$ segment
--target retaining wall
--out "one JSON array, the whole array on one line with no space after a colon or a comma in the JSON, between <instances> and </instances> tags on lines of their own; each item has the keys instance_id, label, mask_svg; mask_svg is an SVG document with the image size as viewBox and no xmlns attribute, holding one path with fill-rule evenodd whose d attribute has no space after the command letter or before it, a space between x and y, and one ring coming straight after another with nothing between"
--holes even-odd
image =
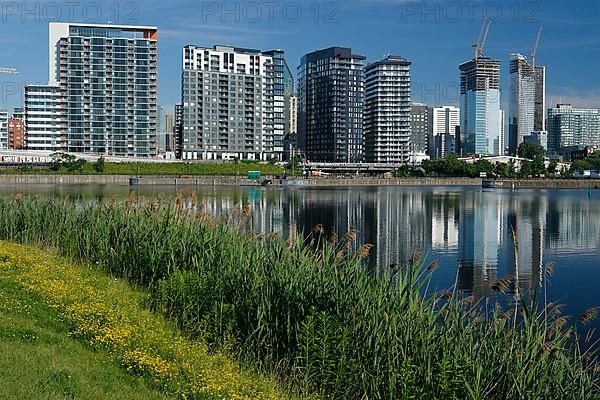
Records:
<instances>
[{"instance_id":1,"label":"retaining wall","mask_svg":"<svg viewBox=\"0 0 600 400\"><path fill-rule=\"evenodd\" d=\"M286 183L290 186L329 187L372 186L466 186L481 187L482 179L458 178L412 178L390 179L366 178L331 178L316 178L288 180ZM88 184L129 185L130 176L120 175L0 175L0 184L11 185L46 184L56 185L63 184L67 185ZM248 180L244 177L224 176L174 177L148 176L140 176L139 185L206 186L225 186L256 185L260 182ZM595 189L600 189L600 180L567 180L534 179L530 180L502 180L504 189L576 189L587 189L591 187ZM271 179L274 186L279 186L281 182L273 177L263 177L262 179Z\"/></svg>"}]
</instances>

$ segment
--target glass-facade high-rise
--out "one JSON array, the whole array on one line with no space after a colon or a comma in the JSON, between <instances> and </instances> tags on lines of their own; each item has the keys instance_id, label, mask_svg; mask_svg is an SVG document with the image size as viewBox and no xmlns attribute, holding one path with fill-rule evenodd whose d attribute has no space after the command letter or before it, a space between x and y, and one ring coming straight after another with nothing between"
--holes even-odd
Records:
<instances>
[{"instance_id":1,"label":"glass-facade high-rise","mask_svg":"<svg viewBox=\"0 0 600 400\"><path fill-rule=\"evenodd\" d=\"M364 124L365 136L365 160L370 163L408 163L410 158L411 110L411 96L410 61L398 56L389 56L384 59L370 64L366 67Z\"/></svg>"},{"instance_id":2,"label":"glass-facade high-rise","mask_svg":"<svg viewBox=\"0 0 600 400\"><path fill-rule=\"evenodd\" d=\"M460 152L464 154L497 155L502 153L500 139L500 61L486 57L479 57L460 65L461 91L461 123Z\"/></svg>"},{"instance_id":3,"label":"glass-facade high-rise","mask_svg":"<svg viewBox=\"0 0 600 400\"><path fill-rule=\"evenodd\" d=\"M306 54L302 59L298 71L298 143L300 148L305 151L308 160L319 162L347 162L354 163L363 161L363 113L364 91L364 70L363 63L366 57L353 54L351 48L334 47Z\"/></svg>"},{"instance_id":4,"label":"glass-facade high-rise","mask_svg":"<svg viewBox=\"0 0 600 400\"><path fill-rule=\"evenodd\" d=\"M541 66L533 66L526 57L520 54L511 54L510 69L509 114L509 150L511 154L517 154L518 147L523 142L525 137L530 135L533 132L540 132L545 130L545 67Z\"/></svg>"},{"instance_id":5,"label":"glass-facade high-rise","mask_svg":"<svg viewBox=\"0 0 600 400\"><path fill-rule=\"evenodd\" d=\"M153 27L58 23L50 23L50 82L59 86L66 103L63 117L66 123L65 140L65 151L114 156L148 158L156 155L157 117L157 29Z\"/></svg>"}]
</instances>

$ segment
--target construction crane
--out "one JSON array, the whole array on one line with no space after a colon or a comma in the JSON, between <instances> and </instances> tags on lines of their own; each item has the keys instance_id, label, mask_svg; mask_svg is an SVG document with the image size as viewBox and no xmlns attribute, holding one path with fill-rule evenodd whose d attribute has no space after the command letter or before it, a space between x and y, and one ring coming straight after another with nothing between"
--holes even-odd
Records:
<instances>
[{"instance_id":1,"label":"construction crane","mask_svg":"<svg viewBox=\"0 0 600 400\"><path fill-rule=\"evenodd\" d=\"M535 68L536 64L536 58L537 52L541 39L542 31L542 27L540 27L538 33L536 41L534 46L531 50L531 54L530 52L531 57L532 67Z\"/></svg>"},{"instance_id":2,"label":"construction crane","mask_svg":"<svg viewBox=\"0 0 600 400\"><path fill-rule=\"evenodd\" d=\"M486 19L482 27L478 40L472 46L475 52L475 61L479 58L484 56L484 50L487 39L492 22L490 19Z\"/></svg>"},{"instance_id":3,"label":"construction crane","mask_svg":"<svg viewBox=\"0 0 600 400\"><path fill-rule=\"evenodd\" d=\"M11 74L16 74L20 73L16 70L18 69L5 67L0 67L0 73Z\"/></svg>"}]
</instances>

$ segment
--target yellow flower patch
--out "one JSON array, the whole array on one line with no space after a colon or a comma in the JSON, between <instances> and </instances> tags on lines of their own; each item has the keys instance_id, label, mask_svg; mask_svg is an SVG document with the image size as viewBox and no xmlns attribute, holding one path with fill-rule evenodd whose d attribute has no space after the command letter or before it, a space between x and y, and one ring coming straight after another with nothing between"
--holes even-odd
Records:
<instances>
[{"instance_id":1,"label":"yellow flower patch","mask_svg":"<svg viewBox=\"0 0 600 400\"><path fill-rule=\"evenodd\" d=\"M224 354L210 354L205 344L182 338L168 321L144 308L145 295L128 287L125 283L110 278L97 271L73 264L51 254L31 247L4 242L0 242L0 278L14 280L31 293L38 295L41 301L60 312L62 320L70 327L69 335L87 342L91 347L108 351L112 359L130 372L144 376L167 392L186 399L203 398L247 400L288 398L276 391L272 382L241 372L239 366ZM0 312L5 308L27 312L27 307L17 304L6 305L6 300L0 292Z\"/></svg>"}]
</instances>

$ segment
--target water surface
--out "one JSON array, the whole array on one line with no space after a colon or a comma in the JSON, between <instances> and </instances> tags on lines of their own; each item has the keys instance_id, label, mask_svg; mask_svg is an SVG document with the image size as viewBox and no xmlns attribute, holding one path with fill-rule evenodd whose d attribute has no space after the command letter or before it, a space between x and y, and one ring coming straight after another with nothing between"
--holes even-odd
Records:
<instances>
[{"instance_id":1,"label":"water surface","mask_svg":"<svg viewBox=\"0 0 600 400\"><path fill-rule=\"evenodd\" d=\"M519 295L544 288L545 266L551 262L555 264L555 274L545 288L551 301L567 304L566 312L576 317L590 307L600 305L600 191L593 192L590 198L587 190L486 190L468 187L375 187L333 188L192 187L183 192L196 191L199 203L204 204L208 212L215 214L227 213L240 203L251 205L254 229L260 234L281 233L285 238L294 230L309 232L316 224L323 224L328 234L335 231L340 237L353 227L358 230L357 245L367 243L375 245L369 264L376 271L393 265L408 263L416 253L430 260L439 259L439 267L432 282L434 289L450 288L455 285L466 293L483 297L493 294L492 285L500 279L511 276L517 280L511 292ZM182 188L149 186L136 188L112 185L31 185L27 186L0 186L0 195L8 196L18 192L43 196L91 199L125 199L130 196L153 197L158 195L174 197ZM519 243L519 251L515 253L514 236Z\"/></svg>"}]
</instances>

